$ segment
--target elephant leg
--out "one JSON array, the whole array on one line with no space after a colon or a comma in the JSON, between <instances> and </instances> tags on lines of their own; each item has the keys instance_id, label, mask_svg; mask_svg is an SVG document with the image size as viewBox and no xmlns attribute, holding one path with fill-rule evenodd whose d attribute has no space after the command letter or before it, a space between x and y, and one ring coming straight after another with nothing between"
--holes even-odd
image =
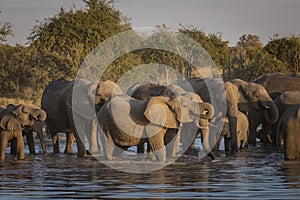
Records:
<instances>
[{"instance_id":1,"label":"elephant leg","mask_svg":"<svg viewBox=\"0 0 300 200\"><path fill-rule=\"evenodd\" d=\"M27 131L25 131L26 138L29 149L30 154L34 154L36 153L35 148L35 146L33 134L33 130L31 129L27 129Z\"/></svg>"},{"instance_id":2,"label":"elephant leg","mask_svg":"<svg viewBox=\"0 0 300 200\"><path fill-rule=\"evenodd\" d=\"M15 131L19 133L15 133L18 135L17 139L17 143L18 159L20 160L24 160L25 156L24 149L24 141L22 136L22 132L21 130L19 131Z\"/></svg>"},{"instance_id":3,"label":"elephant leg","mask_svg":"<svg viewBox=\"0 0 300 200\"><path fill-rule=\"evenodd\" d=\"M96 153L98 153L99 149L98 137L97 132L97 124L98 122L96 117L95 119L91 120L87 120L85 128L85 130L89 144L89 150L91 154Z\"/></svg>"},{"instance_id":4,"label":"elephant leg","mask_svg":"<svg viewBox=\"0 0 300 200\"><path fill-rule=\"evenodd\" d=\"M145 144L143 143L138 145L137 146L137 153L141 153L144 154L145 150Z\"/></svg>"},{"instance_id":5,"label":"elephant leg","mask_svg":"<svg viewBox=\"0 0 300 200\"><path fill-rule=\"evenodd\" d=\"M13 155L17 155L17 143L16 138L13 138L10 142L10 154Z\"/></svg>"},{"instance_id":6,"label":"elephant leg","mask_svg":"<svg viewBox=\"0 0 300 200\"><path fill-rule=\"evenodd\" d=\"M72 130L76 140L77 148L77 156L80 157L85 157L86 155L86 151L85 146L83 142L85 138L85 129L86 119L83 118L77 115L74 119L73 114L73 112L70 108L68 111L67 109L68 118L70 125L71 130Z\"/></svg>"},{"instance_id":7,"label":"elephant leg","mask_svg":"<svg viewBox=\"0 0 300 200\"><path fill-rule=\"evenodd\" d=\"M60 153L59 142L59 140L58 133L51 133L53 145L53 150L54 154L56 154Z\"/></svg>"},{"instance_id":8,"label":"elephant leg","mask_svg":"<svg viewBox=\"0 0 300 200\"><path fill-rule=\"evenodd\" d=\"M5 156L6 150L8 143L8 134L10 134L6 131L1 131L0 146L0 151L1 149L0 156L0 160L5 160Z\"/></svg>"},{"instance_id":9,"label":"elephant leg","mask_svg":"<svg viewBox=\"0 0 300 200\"><path fill-rule=\"evenodd\" d=\"M106 133L108 134L100 133L100 139L102 146L104 154L105 159L110 160L112 160L113 155L114 151L114 146L115 146L111 137L109 133L107 131Z\"/></svg>"},{"instance_id":10,"label":"elephant leg","mask_svg":"<svg viewBox=\"0 0 300 200\"><path fill-rule=\"evenodd\" d=\"M67 154L73 154L73 146L75 138L74 134L72 133L74 132L66 132L66 145L64 153Z\"/></svg>"},{"instance_id":11,"label":"elephant leg","mask_svg":"<svg viewBox=\"0 0 300 200\"><path fill-rule=\"evenodd\" d=\"M194 144L197 136L199 133L199 129L192 123L184 123L181 128L180 131L180 139L182 143L182 146L184 154L190 154L196 151Z\"/></svg>"},{"instance_id":12,"label":"elephant leg","mask_svg":"<svg viewBox=\"0 0 300 200\"><path fill-rule=\"evenodd\" d=\"M222 136L212 136L211 138L215 137L214 140L215 141L210 140L211 144L212 144L216 143L215 144L213 147L212 151L215 153L219 153L221 141L222 141Z\"/></svg>"},{"instance_id":13,"label":"elephant leg","mask_svg":"<svg viewBox=\"0 0 300 200\"><path fill-rule=\"evenodd\" d=\"M179 153L180 137L180 133L177 132L180 130L176 129L168 129L164 138L164 143L166 147L167 157L174 157Z\"/></svg>"},{"instance_id":14,"label":"elephant leg","mask_svg":"<svg viewBox=\"0 0 300 200\"><path fill-rule=\"evenodd\" d=\"M263 117L263 113L255 111L252 111L248 113L249 129L249 144L252 145L256 146L257 131L257 127L260 125L263 120L262 115Z\"/></svg>"},{"instance_id":15,"label":"elephant leg","mask_svg":"<svg viewBox=\"0 0 300 200\"><path fill-rule=\"evenodd\" d=\"M238 152L237 129L237 120L238 122L237 116L230 116L228 117L229 121L230 138L231 153L233 154L237 152Z\"/></svg>"},{"instance_id":16,"label":"elephant leg","mask_svg":"<svg viewBox=\"0 0 300 200\"><path fill-rule=\"evenodd\" d=\"M224 136L224 139L225 151L230 151L231 149L230 140L232 139L228 138L230 137Z\"/></svg>"},{"instance_id":17,"label":"elephant leg","mask_svg":"<svg viewBox=\"0 0 300 200\"><path fill-rule=\"evenodd\" d=\"M46 155L47 153L45 140L43 134L43 124L36 125L35 123L35 130L40 141L41 146L43 151L43 155Z\"/></svg>"},{"instance_id":18,"label":"elephant leg","mask_svg":"<svg viewBox=\"0 0 300 200\"><path fill-rule=\"evenodd\" d=\"M167 130L164 128L162 128L158 133L153 136L149 137L148 141L149 141L150 146L153 150L153 154L157 160L157 161L161 162L166 161L166 156L164 148L164 136Z\"/></svg>"}]
</instances>

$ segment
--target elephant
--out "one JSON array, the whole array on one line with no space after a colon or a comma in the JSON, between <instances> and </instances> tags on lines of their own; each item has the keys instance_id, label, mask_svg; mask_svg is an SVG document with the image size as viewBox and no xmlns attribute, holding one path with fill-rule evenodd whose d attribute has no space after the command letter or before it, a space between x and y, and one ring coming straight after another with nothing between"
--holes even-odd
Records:
<instances>
[{"instance_id":1,"label":"elephant","mask_svg":"<svg viewBox=\"0 0 300 200\"><path fill-rule=\"evenodd\" d=\"M26 126L33 126L35 122L40 121L45 121L47 116L45 111L41 109L34 108L23 104L21 104L9 109L1 116L0 127L0 160L5 160L5 153L7 146L8 142L15 139L16 141L18 159L21 160L25 158L24 151L24 143L22 133L22 129Z\"/></svg>"},{"instance_id":2,"label":"elephant","mask_svg":"<svg viewBox=\"0 0 300 200\"><path fill-rule=\"evenodd\" d=\"M145 100L150 97L157 96L163 96L170 97L174 95L188 97L187 100L191 101L195 101L200 103L204 103L203 102L199 95L194 93L185 91L184 89L177 85L167 85L167 86L150 83L140 83L132 86L127 92L127 94L131 94L132 97L141 100ZM201 139L203 148L208 154L212 159L215 159L215 155L210 151L209 143L204 140L208 140L208 128L209 124L208 120L212 117L214 113L214 109L211 104L205 103L207 111L205 118L200 118L199 121L198 127L193 127L193 124L187 123L189 124L183 124L179 134L177 136L181 138L177 140L182 142L184 151L194 149L194 141L197 134L197 130L193 130L199 128L201 133ZM178 148L175 152L179 152ZM179 143L178 146L179 149Z\"/></svg>"},{"instance_id":3,"label":"elephant","mask_svg":"<svg viewBox=\"0 0 300 200\"><path fill-rule=\"evenodd\" d=\"M223 127L226 114L227 105L226 104L226 96L223 79L219 78L204 78L195 77L185 80L178 85L180 86L188 91L190 85L193 91L200 96L203 101L212 104L214 108L214 115L210 121L209 128L209 140L211 149L216 153L218 152L218 146L219 148L220 139L217 143L217 141L220 137L221 132Z\"/></svg>"},{"instance_id":4,"label":"elephant","mask_svg":"<svg viewBox=\"0 0 300 200\"><path fill-rule=\"evenodd\" d=\"M166 145L167 155L171 155L177 143L176 138L177 130L183 122L190 123L199 121L199 117L205 117L207 114L206 105L195 102L187 101L184 96L174 96L168 97L158 96L150 97L145 100L139 100L126 95L120 95L111 98L100 110L97 114L98 121L101 128L100 136L105 158L111 161L115 145L116 146L122 149L132 146L136 146L148 142L151 148L153 157L152 158L160 162L166 161L166 155L164 152L164 145ZM191 102L188 105L181 102Z\"/></svg>"},{"instance_id":5,"label":"elephant","mask_svg":"<svg viewBox=\"0 0 300 200\"><path fill-rule=\"evenodd\" d=\"M48 116L46 122L49 131L52 137L53 143L53 153L60 153L58 138L57 132L65 132L67 135L67 142L65 150L65 153L72 153L74 138L76 139L77 147L77 156L82 157L86 156L85 144L82 141L86 136L89 142L89 150L91 153L98 152L99 148L96 126L97 119L96 118L96 112L105 102L109 100L114 90L116 90L116 94L122 92L115 83L109 80L96 82L80 79L73 81L68 81L62 78L50 83L45 89L42 96L41 107L46 111ZM76 91L76 97L72 94Z\"/></svg>"},{"instance_id":6,"label":"elephant","mask_svg":"<svg viewBox=\"0 0 300 200\"><path fill-rule=\"evenodd\" d=\"M39 137L40 143L43 150L43 154L46 155L47 151L46 150L46 144L43 135L43 131L42 129L45 123L44 121L36 121L33 126L27 126L23 127L22 134L26 136L27 143L29 148L29 152L33 154L37 153L36 152L35 149L35 145L33 135L33 131L35 131L36 132L38 137ZM15 109L16 105L12 104L10 104L5 107L6 106L1 106L0 111L0 119L4 116L2 115L8 114ZM16 140L12 140L11 143L11 153L12 155L16 155L17 153L17 145Z\"/></svg>"},{"instance_id":7,"label":"elephant","mask_svg":"<svg viewBox=\"0 0 300 200\"><path fill-rule=\"evenodd\" d=\"M277 142L279 145L279 142L283 140L284 142L284 159L287 160L300 160L300 139L299 135L300 123L300 104L297 104L289 106L288 107L284 112L281 117L278 123L276 136L277 134Z\"/></svg>"},{"instance_id":8,"label":"elephant","mask_svg":"<svg viewBox=\"0 0 300 200\"><path fill-rule=\"evenodd\" d=\"M257 78L252 82L262 85L266 90L271 98L274 100L280 95L286 91L299 90L300 86L300 73L290 74L274 73L269 74L265 74ZM257 134L260 139L260 142L267 143L272 143L271 136L271 124L267 122L264 116L262 111L253 111L253 110L248 113L249 127L249 144L256 145L256 140ZM260 124L262 124L261 134L258 134L257 129Z\"/></svg>"},{"instance_id":9,"label":"elephant","mask_svg":"<svg viewBox=\"0 0 300 200\"><path fill-rule=\"evenodd\" d=\"M242 112L238 112L237 123L237 135L238 149L243 149L247 143L248 133L248 127L249 125L247 116L243 113ZM225 148L226 151L228 151L231 145L230 144L230 137L231 137L229 129L229 121L227 117L226 116L223 129L221 133L221 136L224 136Z\"/></svg>"},{"instance_id":10,"label":"elephant","mask_svg":"<svg viewBox=\"0 0 300 200\"><path fill-rule=\"evenodd\" d=\"M282 115L289 106L297 104L300 104L300 91L296 90L294 91L288 91L284 93L279 96L274 100L278 108L279 114L279 119L280 119ZM278 144L277 143L276 138L276 130L278 122L274 124L272 124L271 131L272 131L270 136L271 136L270 140L274 143ZM282 142L280 141L279 141L280 143Z\"/></svg>"},{"instance_id":11,"label":"elephant","mask_svg":"<svg viewBox=\"0 0 300 200\"><path fill-rule=\"evenodd\" d=\"M271 123L275 123L278 120L279 114L277 107L275 103L262 85L250 82L246 82L240 79L234 79L225 83L226 98L227 102L227 115L229 122L229 128L231 136L231 152L233 153L238 152L237 135L237 129L238 113L241 112L247 113L246 112L262 110L265 120Z\"/></svg>"}]
</instances>

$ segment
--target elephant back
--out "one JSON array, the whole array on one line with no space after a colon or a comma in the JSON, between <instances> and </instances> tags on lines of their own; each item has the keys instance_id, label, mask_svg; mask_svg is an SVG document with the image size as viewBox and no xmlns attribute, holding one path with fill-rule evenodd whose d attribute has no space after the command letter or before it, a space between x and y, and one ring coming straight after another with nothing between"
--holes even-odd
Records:
<instances>
[{"instance_id":1,"label":"elephant back","mask_svg":"<svg viewBox=\"0 0 300 200\"><path fill-rule=\"evenodd\" d=\"M41 108L46 111L47 115L46 123L50 129L54 129L58 131L68 128L69 127L65 127L65 124L68 124L68 121L66 113L66 108L64 99L65 99L68 94L71 98L71 96L74 83L73 81L68 81L62 78L57 80L56 80L49 84L45 89L42 96L41 104ZM58 126L62 125L62 127Z\"/></svg>"}]
</instances>

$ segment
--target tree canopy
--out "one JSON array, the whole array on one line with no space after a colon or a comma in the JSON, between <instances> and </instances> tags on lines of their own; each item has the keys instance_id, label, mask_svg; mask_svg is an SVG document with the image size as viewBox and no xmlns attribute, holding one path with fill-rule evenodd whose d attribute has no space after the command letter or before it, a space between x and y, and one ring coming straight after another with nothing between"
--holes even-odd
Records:
<instances>
[{"instance_id":1,"label":"tree canopy","mask_svg":"<svg viewBox=\"0 0 300 200\"><path fill-rule=\"evenodd\" d=\"M82 10L74 7L68 10L61 8L57 14L37 23L32 29L26 46L19 45L11 46L5 43L8 36L14 36L9 22L0 22L0 79L1 83L0 88L1 96L11 97L18 96L27 99L39 101L43 90L48 83L55 79L63 77L71 80L75 78L79 68L85 59L98 44L117 34L132 28L128 17L123 15L114 5L114 1L100 0L83 0L85 6ZM275 36L264 46L257 35L243 34L239 39L236 45L230 47L228 41L223 40L221 33L206 33L202 30L190 25L186 26L179 24L178 33L183 34L200 44L206 51L225 80L240 78L249 82L262 74L275 72L290 73L299 72L300 62L300 37L295 35L284 37ZM166 65L174 69L184 77L201 76L197 71L193 70L193 65L201 62L192 55L182 55L181 47L185 45L178 34L173 34L171 29L166 28L166 24L157 27L156 31L149 36L137 34L125 41L131 45L132 41L143 44L153 44L162 42L176 44L179 50L175 53L161 49L146 48L128 52L115 60L99 79L109 79L115 81L119 79L127 72L136 66L154 63ZM159 76L170 77L168 70L158 71ZM115 50L111 49L110 54L114 54ZM166 83L171 81L166 77Z\"/></svg>"}]
</instances>

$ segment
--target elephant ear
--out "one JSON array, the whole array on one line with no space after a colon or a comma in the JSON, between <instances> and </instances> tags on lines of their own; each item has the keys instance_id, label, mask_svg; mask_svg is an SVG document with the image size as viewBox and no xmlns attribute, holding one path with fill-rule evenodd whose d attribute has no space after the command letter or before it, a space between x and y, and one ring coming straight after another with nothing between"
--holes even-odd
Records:
<instances>
[{"instance_id":1,"label":"elephant ear","mask_svg":"<svg viewBox=\"0 0 300 200\"><path fill-rule=\"evenodd\" d=\"M169 97L151 97L148 102L144 113L145 117L152 123L158 125L168 128L178 128L179 125L178 124L176 120L176 118L174 114L170 109L167 103L167 98Z\"/></svg>"},{"instance_id":2,"label":"elephant ear","mask_svg":"<svg viewBox=\"0 0 300 200\"><path fill-rule=\"evenodd\" d=\"M73 83L75 84L74 85L72 94L72 98L68 98L66 103L69 108L74 112L85 119L93 119L96 113L95 108L92 101L91 100L89 91L90 87L90 83L85 80L80 80L80 79Z\"/></svg>"},{"instance_id":3,"label":"elephant ear","mask_svg":"<svg viewBox=\"0 0 300 200\"><path fill-rule=\"evenodd\" d=\"M22 126L20 122L12 115L6 115L1 119L0 124L0 126L2 130L8 130L6 131L17 130L22 130Z\"/></svg>"}]
</instances>

